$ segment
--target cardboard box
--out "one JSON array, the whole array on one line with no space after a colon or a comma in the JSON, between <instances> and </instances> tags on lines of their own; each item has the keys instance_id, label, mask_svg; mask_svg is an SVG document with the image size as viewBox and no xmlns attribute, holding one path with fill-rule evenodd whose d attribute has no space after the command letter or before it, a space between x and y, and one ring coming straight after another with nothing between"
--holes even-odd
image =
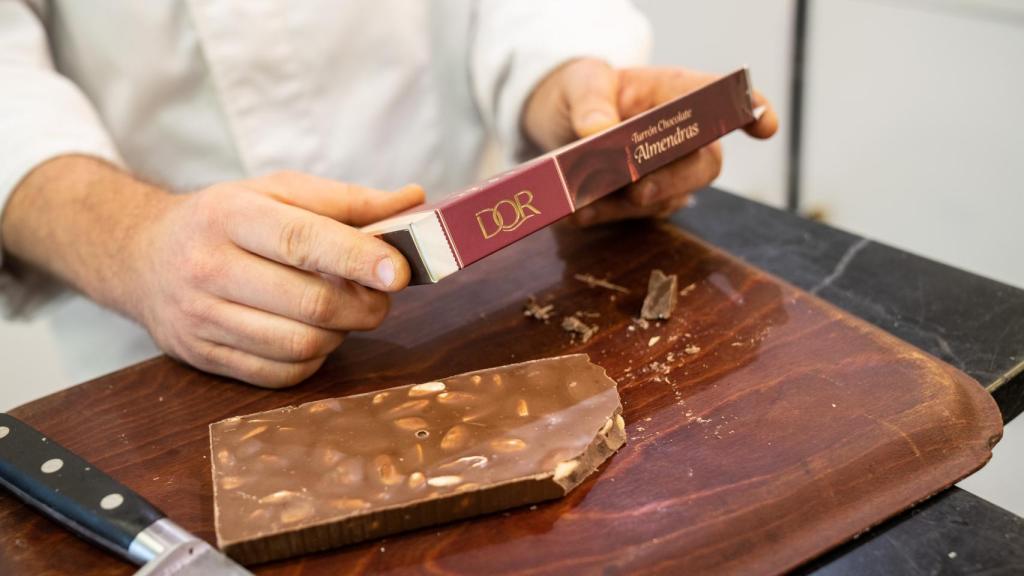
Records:
<instances>
[{"instance_id":1,"label":"cardboard box","mask_svg":"<svg viewBox=\"0 0 1024 576\"><path fill-rule=\"evenodd\" d=\"M748 70L744 68L690 93L651 109L603 132L567 145L434 203L362 228L363 232L378 236L396 247L409 261L412 271L411 284L434 283L603 197L755 120Z\"/></svg>"}]
</instances>

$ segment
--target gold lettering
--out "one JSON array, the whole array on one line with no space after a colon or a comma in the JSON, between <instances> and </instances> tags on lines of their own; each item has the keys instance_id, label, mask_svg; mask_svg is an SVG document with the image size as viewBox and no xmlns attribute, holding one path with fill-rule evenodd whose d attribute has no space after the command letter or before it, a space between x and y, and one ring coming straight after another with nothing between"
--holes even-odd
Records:
<instances>
[{"instance_id":1,"label":"gold lettering","mask_svg":"<svg viewBox=\"0 0 1024 576\"><path fill-rule=\"evenodd\" d=\"M510 199L504 199L497 202L494 207L482 210L476 213L476 219L481 232L484 239L489 239L502 232L513 231L535 215L540 215L541 211L533 205L533 193L528 190L520 190ZM507 207L503 212L502 207Z\"/></svg>"},{"instance_id":2,"label":"gold lettering","mask_svg":"<svg viewBox=\"0 0 1024 576\"><path fill-rule=\"evenodd\" d=\"M495 228L492 232L488 231L485 224L486 219L482 219L481 216L485 214L492 213L494 209L486 209L476 213L476 218L484 239L488 239L496 235L501 231L500 227ZM496 220L491 220L493 224L497 224ZM493 213L491 218L493 219Z\"/></svg>"},{"instance_id":3,"label":"gold lettering","mask_svg":"<svg viewBox=\"0 0 1024 576\"><path fill-rule=\"evenodd\" d=\"M532 205L533 195L529 190L522 190L515 195L516 201L520 208L520 212L524 213L528 210L533 213L530 215L540 215L540 211ZM526 201L523 201L523 197L525 197ZM530 216L526 216L528 219Z\"/></svg>"},{"instance_id":4,"label":"gold lettering","mask_svg":"<svg viewBox=\"0 0 1024 576\"><path fill-rule=\"evenodd\" d=\"M642 142L634 149L633 154L636 164L639 165L668 150L700 135L700 129L698 121L691 124L686 126L676 126L674 133L668 135L660 139L653 142Z\"/></svg>"}]
</instances>

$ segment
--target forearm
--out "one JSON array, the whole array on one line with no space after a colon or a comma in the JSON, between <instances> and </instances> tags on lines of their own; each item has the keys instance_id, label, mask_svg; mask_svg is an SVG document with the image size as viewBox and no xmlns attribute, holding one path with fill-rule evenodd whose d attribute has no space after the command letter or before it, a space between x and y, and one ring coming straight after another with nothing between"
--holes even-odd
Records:
<instances>
[{"instance_id":1,"label":"forearm","mask_svg":"<svg viewBox=\"0 0 1024 576\"><path fill-rule=\"evenodd\" d=\"M140 314L136 285L137 267L145 250L140 240L142 230L153 223L173 199L167 192L137 180L104 162L84 156L63 156L44 163L30 173L18 186L9 200L0 227L6 257L15 260L14 266L33 266L44 270L82 292L99 303L135 318Z\"/></svg>"}]
</instances>

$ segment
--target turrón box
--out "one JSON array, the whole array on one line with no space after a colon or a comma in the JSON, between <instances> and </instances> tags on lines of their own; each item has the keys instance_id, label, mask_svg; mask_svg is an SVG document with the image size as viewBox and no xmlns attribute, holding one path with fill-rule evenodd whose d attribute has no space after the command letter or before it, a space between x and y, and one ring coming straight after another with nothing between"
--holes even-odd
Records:
<instances>
[{"instance_id":1,"label":"turr\u00f3n box","mask_svg":"<svg viewBox=\"0 0 1024 576\"><path fill-rule=\"evenodd\" d=\"M408 259L412 272L411 284L431 284L562 218L661 167L715 141L722 136L755 120L748 69L743 68L699 89L644 112L602 132L567 145L435 202L363 228L363 232L378 236L397 248Z\"/></svg>"}]
</instances>

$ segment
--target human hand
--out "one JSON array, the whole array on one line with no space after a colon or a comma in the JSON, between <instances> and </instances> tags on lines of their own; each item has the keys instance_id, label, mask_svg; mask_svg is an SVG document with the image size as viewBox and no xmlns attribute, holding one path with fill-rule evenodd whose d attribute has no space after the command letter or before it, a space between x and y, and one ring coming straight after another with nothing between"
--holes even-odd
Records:
<instances>
[{"instance_id":1,"label":"human hand","mask_svg":"<svg viewBox=\"0 0 1024 576\"><path fill-rule=\"evenodd\" d=\"M395 192L378 191L298 173L284 172L256 179L218 184L189 195L168 196L160 217L139 236L135 268L137 278L129 313L145 325L160 347L169 354L204 370L273 389L298 383L317 370L350 330L369 330L379 325L389 310L389 295L407 285L410 273L407 262L395 248L352 227L372 223L423 202L425 193L417 186L407 186Z\"/></svg>"},{"instance_id":2,"label":"human hand","mask_svg":"<svg viewBox=\"0 0 1024 576\"><path fill-rule=\"evenodd\" d=\"M552 72L537 87L527 103L523 117L523 129L528 138L545 151L601 131L617 123L716 80L718 76L679 68L644 68L615 69L598 59L580 59L571 61ZM624 189L581 209L572 216L579 225L590 225L613 220L644 217L666 217L683 206L692 193L710 184L720 174L722 163L721 143L715 142L644 177ZM749 135L761 139L770 138L777 131L778 119L768 100L756 90L753 97L755 107L765 107L760 119L744 128Z\"/></svg>"}]
</instances>

